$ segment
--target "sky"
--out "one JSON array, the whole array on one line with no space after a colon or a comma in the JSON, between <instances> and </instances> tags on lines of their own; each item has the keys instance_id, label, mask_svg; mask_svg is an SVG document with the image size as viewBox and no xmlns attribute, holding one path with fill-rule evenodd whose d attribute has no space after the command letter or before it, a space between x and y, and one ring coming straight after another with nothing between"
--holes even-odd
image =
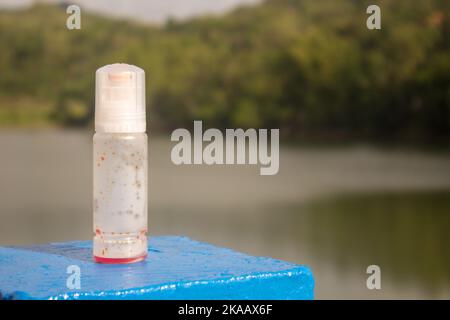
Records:
<instances>
[{"instance_id":1,"label":"sky","mask_svg":"<svg viewBox=\"0 0 450 320\"><path fill-rule=\"evenodd\" d=\"M79 4L82 13L85 10L106 15L115 17L132 19L148 23L159 24L164 23L169 17L178 20L184 20L192 17L201 15L222 14L242 5L253 5L261 2L263 0L94 0L75 0L71 1L53 0L42 1L32 0L0 0L0 9L8 8L12 9L29 6L36 2L47 2L71 4Z\"/></svg>"}]
</instances>

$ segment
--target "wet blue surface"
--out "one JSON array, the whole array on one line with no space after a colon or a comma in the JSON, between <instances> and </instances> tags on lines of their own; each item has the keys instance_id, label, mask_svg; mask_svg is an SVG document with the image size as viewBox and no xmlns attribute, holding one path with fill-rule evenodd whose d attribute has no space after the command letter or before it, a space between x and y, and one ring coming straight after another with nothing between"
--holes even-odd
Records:
<instances>
[{"instance_id":1,"label":"wet blue surface","mask_svg":"<svg viewBox=\"0 0 450 320\"><path fill-rule=\"evenodd\" d=\"M88 241L78 241L23 247L0 247L0 296L4 299L309 299L313 298L314 281L311 271L307 267L265 257L254 257L231 250L192 240L186 237L171 236L153 237L149 240L149 254L146 261L128 265L108 265L94 263L92 259L92 243ZM79 266L81 272L80 289L68 289L66 283L69 276L66 269L72 265Z\"/></svg>"}]
</instances>

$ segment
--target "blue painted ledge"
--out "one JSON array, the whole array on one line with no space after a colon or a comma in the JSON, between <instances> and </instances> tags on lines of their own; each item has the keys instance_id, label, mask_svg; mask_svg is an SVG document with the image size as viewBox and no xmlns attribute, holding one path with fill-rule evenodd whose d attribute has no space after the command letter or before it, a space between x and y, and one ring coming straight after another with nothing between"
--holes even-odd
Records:
<instances>
[{"instance_id":1,"label":"blue painted ledge","mask_svg":"<svg viewBox=\"0 0 450 320\"><path fill-rule=\"evenodd\" d=\"M146 261L127 265L111 265L97 264L92 261L91 241L78 241L22 247L0 247L0 298L5 299L313 299L314 281L311 271L307 267L265 257L254 257L231 250L192 240L186 237L162 236L149 239L149 254ZM81 271L81 289L67 289L66 282L69 276L66 268L71 265L78 265Z\"/></svg>"}]
</instances>

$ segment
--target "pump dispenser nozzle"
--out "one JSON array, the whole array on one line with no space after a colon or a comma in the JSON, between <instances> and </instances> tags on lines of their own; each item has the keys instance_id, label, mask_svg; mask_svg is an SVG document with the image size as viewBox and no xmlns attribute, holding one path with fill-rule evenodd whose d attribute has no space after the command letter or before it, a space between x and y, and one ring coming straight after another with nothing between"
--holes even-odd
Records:
<instances>
[{"instance_id":1,"label":"pump dispenser nozzle","mask_svg":"<svg viewBox=\"0 0 450 320\"><path fill-rule=\"evenodd\" d=\"M109 65L99 68L96 72L96 95L95 118L95 130L98 132L108 132L112 133L129 132L146 132L145 93L145 73L141 68L131 65L118 63Z\"/></svg>"}]
</instances>

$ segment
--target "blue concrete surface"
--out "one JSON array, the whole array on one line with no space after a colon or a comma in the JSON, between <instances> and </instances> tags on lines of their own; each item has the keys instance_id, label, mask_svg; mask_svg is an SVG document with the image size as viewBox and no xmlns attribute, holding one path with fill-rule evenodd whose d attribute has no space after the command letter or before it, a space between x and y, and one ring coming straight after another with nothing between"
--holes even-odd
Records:
<instances>
[{"instance_id":1,"label":"blue concrete surface","mask_svg":"<svg viewBox=\"0 0 450 320\"><path fill-rule=\"evenodd\" d=\"M186 237L165 236L149 238L149 254L146 261L127 265L111 265L97 264L92 261L92 243L88 241L79 241L22 247L0 247L0 298L7 299L313 299L314 280L311 272L307 267L265 257L254 257L231 250L192 240ZM67 289L66 282L68 277L67 268L71 265L78 265L81 271L81 289Z\"/></svg>"}]
</instances>

